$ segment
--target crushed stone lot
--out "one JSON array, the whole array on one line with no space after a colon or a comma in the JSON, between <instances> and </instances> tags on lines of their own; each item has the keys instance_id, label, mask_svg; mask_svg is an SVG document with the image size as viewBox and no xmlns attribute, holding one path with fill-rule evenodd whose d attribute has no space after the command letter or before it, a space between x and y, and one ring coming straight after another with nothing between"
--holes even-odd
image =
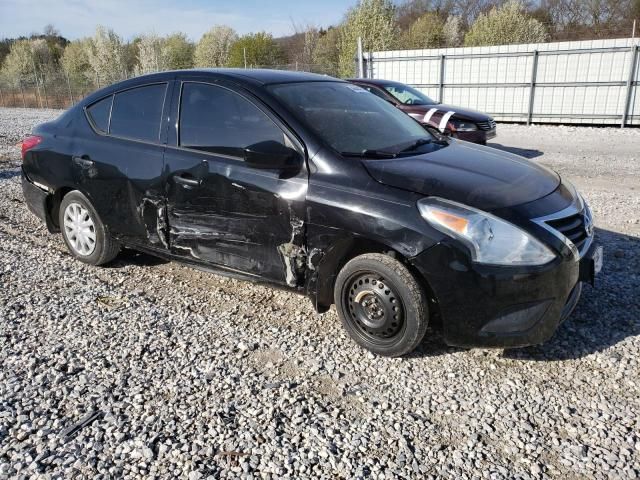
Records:
<instances>
[{"instance_id":1,"label":"crushed stone lot","mask_svg":"<svg viewBox=\"0 0 640 480\"><path fill-rule=\"evenodd\" d=\"M23 202L20 184L20 140L36 123L56 117L59 111L0 109L0 434L0 478L208 478L523 478L638 478L640 466L640 129L500 125L493 145L527 156L560 172L576 184L593 207L599 240L604 245L605 263L596 289L586 286L577 309L546 345L516 350L467 350L445 347L437 332L429 332L423 345L407 359L379 358L359 348L347 337L333 309L319 316L305 297L199 271L126 250L109 267L91 267L71 259L60 235L51 235Z\"/></svg>"}]
</instances>

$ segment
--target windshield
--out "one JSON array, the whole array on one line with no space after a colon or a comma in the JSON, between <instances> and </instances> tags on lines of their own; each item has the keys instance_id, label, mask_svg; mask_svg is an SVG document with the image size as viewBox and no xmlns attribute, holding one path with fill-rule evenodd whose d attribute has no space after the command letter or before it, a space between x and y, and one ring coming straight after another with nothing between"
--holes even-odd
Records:
<instances>
[{"instance_id":1,"label":"windshield","mask_svg":"<svg viewBox=\"0 0 640 480\"><path fill-rule=\"evenodd\" d=\"M349 83L326 81L328 82L308 82L271 85L267 88L289 108L296 117L314 131L333 148L342 154L363 155L367 152L388 152L397 153L420 141L428 141L433 139L427 131L407 115L390 104L360 87Z\"/></svg>"},{"instance_id":2,"label":"windshield","mask_svg":"<svg viewBox=\"0 0 640 480\"><path fill-rule=\"evenodd\" d=\"M404 105L430 105L438 103L415 88L405 85L385 85L384 89Z\"/></svg>"}]
</instances>

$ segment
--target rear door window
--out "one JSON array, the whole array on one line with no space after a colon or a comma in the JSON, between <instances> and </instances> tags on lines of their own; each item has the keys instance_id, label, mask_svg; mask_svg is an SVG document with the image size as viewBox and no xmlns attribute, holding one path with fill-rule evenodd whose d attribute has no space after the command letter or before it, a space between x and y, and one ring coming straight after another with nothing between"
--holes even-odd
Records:
<instances>
[{"instance_id":1,"label":"rear door window","mask_svg":"<svg viewBox=\"0 0 640 480\"><path fill-rule=\"evenodd\" d=\"M241 157L245 148L261 142L270 141L285 143L284 133L265 113L244 97L226 88L207 84L185 82L182 89L179 128L179 145L186 148Z\"/></svg>"},{"instance_id":2,"label":"rear door window","mask_svg":"<svg viewBox=\"0 0 640 480\"><path fill-rule=\"evenodd\" d=\"M87 108L87 112L90 119L96 129L103 133L108 132L109 121L113 96L109 96L93 104Z\"/></svg>"},{"instance_id":3,"label":"rear door window","mask_svg":"<svg viewBox=\"0 0 640 480\"><path fill-rule=\"evenodd\" d=\"M167 85L163 83L138 87L115 94L111 111L110 134L131 139L158 143L159 137L162 113Z\"/></svg>"}]
</instances>

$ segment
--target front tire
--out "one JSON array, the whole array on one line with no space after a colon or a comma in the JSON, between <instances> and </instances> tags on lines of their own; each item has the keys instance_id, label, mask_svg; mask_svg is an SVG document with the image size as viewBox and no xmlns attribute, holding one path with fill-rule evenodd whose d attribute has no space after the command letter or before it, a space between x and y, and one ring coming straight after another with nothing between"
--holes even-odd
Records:
<instances>
[{"instance_id":1,"label":"front tire","mask_svg":"<svg viewBox=\"0 0 640 480\"><path fill-rule=\"evenodd\" d=\"M413 275L401 262L387 255L374 253L361 255L349 261L338 274L334 289L334 298L338 314L344 327L352 338L361 346L379 355L393 357L402 356L414 350L424 338L428 324L428 309L425 294Z\"/></svg>"},{"instance_id":2,"label":"front tire","mask_svg":"<svg viewBox=\"0 0 640 480\"><path fill-rule=\"evenodd\" d=\"M103 224L87 197L78 191L72 191L65 195L59 209L59 224L65 242L71 254L80 261L93 265L100 265L108 263L116 257L120 250L120 244L111 237L107 226Z\"/></svg>"}]
</instances>

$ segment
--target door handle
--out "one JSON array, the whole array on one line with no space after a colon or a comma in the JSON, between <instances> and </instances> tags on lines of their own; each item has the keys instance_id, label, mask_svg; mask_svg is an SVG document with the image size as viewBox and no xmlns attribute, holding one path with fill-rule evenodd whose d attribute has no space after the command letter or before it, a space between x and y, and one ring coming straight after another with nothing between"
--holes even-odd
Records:
<instances>
[{"instance_id":1,"label":"door handle","mask_svg":"<svg viewBox=\"0 0 640 480\"><path fill-rule=\"evenodd\" d=\"M73 163L74 163L80 166L89 167L93 166L95 163L88 156L84 155L82 156L73 156L72 159Z\"/></svg>"},{"instance_id":2,"label":"door handle","mask_svg":"<svg viewBox=\"0 0 640 480\"><path fill-rule=\"evenodd\" d=\"M201 182L201 181L192 177L188 174L177 174L173 176L174 181L178 184L191 187L199 186Z\"/></svg>"}]
</instances>

